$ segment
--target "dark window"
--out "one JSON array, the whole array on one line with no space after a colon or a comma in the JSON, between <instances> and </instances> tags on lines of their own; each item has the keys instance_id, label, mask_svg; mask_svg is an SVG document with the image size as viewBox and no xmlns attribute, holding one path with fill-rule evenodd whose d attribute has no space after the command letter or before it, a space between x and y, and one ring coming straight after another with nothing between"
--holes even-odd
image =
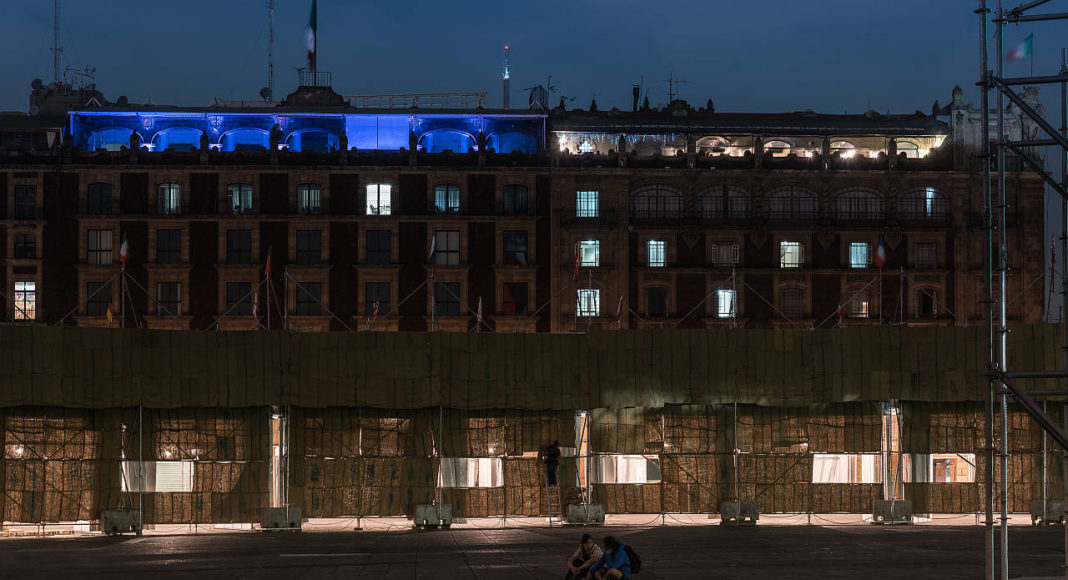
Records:
<instances>
[{"instance_id":1,"label":"dark window","mask_svg":"<svg viewBox=\"0 0 1068 580\"><path fill-rule=\"evenodd\" d=\"M885 206L884 198L876 191L864 188L852 188L838 194L835 198L835 213L837 219L850 220L879 220L884 218Z\"/></svg>"},{"instance_id":2,"label":"dark window","mask_svg":"<svg viewBox=\"0 0 1068 580\"><path fill-rule=\"evenodd\" d=\"M227 230L227 264L252 264L252 230Z\"/></svg>"},{"instance_id":3,"label":"dark window","mask_svg":"<svg viewBox=\"0 0 1068 580\"><path fill-rule=\"evenodd\" d=\"M918 292L919 301L917 314L921 317L934 318L937 314L937 306L936 291L931 289L921 288Z\"/></svg>"},{"instance_id":4,"label":"dark window","mask_svg":"<svg viewBox=\"0 0 1068 580\"><path fill-rule=\"evenodd\" d=\"M525 283L505 283L503 286L503 301L504 303L503 314L510 316L524 316L529 314L528 303L528 285Z\"/></svg>"},{"instance_id":5,"label":"dark window","mask_svg":"<svg viewBox=\"0 0 1068 580\"><path fill-rule=\"evenodd\" d=\"M528 264L527 257L527 231L504 231L503 236L504 264L525 266Z\"/></svg>"},{"instance_id":6,"label":"dark window","mask_svg":"<svg viewBox=\"0 0 1068 580\"><path fill-rule=\"evenodd\" d=\"M157 285L158 314L162 316L181 316L181 284L177 282L159 282Z\"/></svg>"},{"instance_id":7,"label":"dark window","mask_svg":"<svg viewBox=\"0 0 1068 580\"><path fill-rule=\"evenodd\" d=\"M15 196L14 219L35 219L36 215L36 187L32 185L15 185Z\"/></svg>"},{"instance_id":8,"label":"dark window","mask_svg":"<svg viewBox=\"0 0 1068 580\"><path fill-rule=\"evenodd\" d=\"M459 231L435 231L436 240L434 245L435 255L435 264L440 265L460 265Z\"/></svg>"},{"instance_id":9,"label":"dark window","mask_svg":"<svg viewBox=\"0 0 1068 580\"><path fill-rule=\"evenodd\" d=\"M631 216L639 218L677 218L682 216L683 200L682 194L677 190L663 186L656 185L640 188L631 194Z\"/></svg>"},{"instance_id":10,"label":"dark window","mask_svg":"<svg viewBox=\"0 0 1068 580\"><path fill-rule=\"evenodd\" d=\"M460 188L458 185L446 184L436 186L435 191L435 211L440 214L454 214L459 212L460 204Z\"/></svg>"},{"instance_id":11,"label":"dark window","mask_svg":"<svg viewBox=\"0 0 1068 580\"><path fill-rule=\"evenodd\" d=\"M391 263L391 230L368 230L366 233L366 263L374 265L387 265Z\"/></svg>"},{"instance_id":12,"label":"dark window","mask_svg":"<svg viewBox=\"0 0 1068 580\"><path fill-rule=\"evenodd\" d=\"M248 282L228 282L226 285L226 313L230 315L252 315L252 283Z\"/></svg>"},{"instance_id":13,"label":"dark window","mask_svg":"<svg viewBox=\"0 0 1068 580\"><path fill-rule=\"evenodd\" d=\"M87 230L87 260L88 264L97 265L108 265L112 263L112 230Z\"/></svg>"},{"instance_id":14,"label":"dark window","mask_svg":"<svg viewBox=\"0 0 1068 580\"><path fill-rule=\"evenodd\" d=\"M803 300L803 290L795 288L788 288L782 290L780 294L780 309L783 315L790 318L794 318L802 316L803 312L802 304Z\"/></svg>"},{"instance_id":15,"label":"dark window","mask_svg":"<svg viewBox=\"0 0 1068 580\"><path fill-rule=\"evenodd\" d=\"M453 283L437 282L435 285L435 312L437 316L456 316L460 315L460 283Z\"/></svg>"},{"instance_id":16,"label":"dark window","mask_svg":"<svg viewBox=\"0 0 1068 580\"><path fill-rule=\"evenodd\" d=\"M503 187L503 204L504 214L509 215L525 215L528 211L527 207L528 189L525 185L507 185Z\"/></svg>"},{"instance_id":17,"label":"dark window","mask_svg":"<svg viewBox=\"0 0 1068 580\"><path fill-rule=\"evenodd\" d=\"M765 213L767 217L776 219L789 218L812 219L818 217L818 198L815 192L804 187L792 186L787 186L774 189L766 194Z\"/></svg>"},{"instance_id":18,"label":"dark window","mask_svg":"<svg viewBox=\"0 0 1068 580\"><path fill-rule=\"evenodd\" d=\"M14 238L14 258L36 258L36 249L35 236L31 234L17 234Z\"/></svg>"},{"instance_id":19,"label":"dark window","mask_svg":"<svg viewBox=\"0 0 1068 580\"><path fill-rule=\"evenodd\" d=\"M112 186L108 183L89 183L87 190L87 202L86 213L96 215L110 215L112 206Z\"/></svg>"},{"instance_id":20,"label":"dark window","mask_svg":"<svg viewBox=\"0 0 1068 580\"><path fill-rule=\"evenodd\" d=\"M159 215L177 215L181 213L181 203L180 188L178 184L170 183L165 183L158 186L158 194L157 198L158 210Z\"/></svg>"},{"instance_id":21,"label":"dark window","mask_svg":"<svg viewBox=\"0 0 1068 580\"><path fill-rule=\"evenodd\" d=\"M302 265L316 265L321 263L321 230L296 230L296 263Z\"/></svg>"},{"instance_id":22,"label":"dark window","mask_svg":"<svg viewBox=\"0 0 1068 580\"><path fill-rule=\"evenodd\" d=\"M390 313L391 293L390 283L386 282L369 282L365 284L365 312L368 317L372 317L374 313L374 307L377 299L379 306L378 315L380 318L386 316Z\"/></svg>"},{"instance_id":23,"label":"dark window","mask_svg":"<svg viewBox=\"0 0 1068 580\"><path fill-rule=\"evenodd\" d=\"M906 192L900 205L901 218L908 220L947 220L950 216L949 205L947 197L937 190L930 187L925 187Z\"/></svg>"},{"instance_id":24,"label":"dark window","mask_svg":"<svg viewBox=\"0 0 1068 580\"><path fill-rule=\"evenodd\" d=\"M162 229L157 231L156 262L160 264L176 264L181 262L181 231L172 229Z\"/></svg>"},{"instance_id":25,"label":"dark window","mask_svg":"<svg viewBox=\"0 0 1068 580\"><path fill-rule=\"evenodd\" d=\"M656 287L647 289L647 301L646 310L647 316L654 317L658 317L662 318L667 316L667 292L665 288Z\"/></svg>"},{"instance_id":26,"label":"dark window","mask_svg":"<svg viewBox=\"0 0 1068 580\"><path fill-rule=\"evenodd\" d=\"M725 185L713 187L699 194L699 207L702 217L709 218L729 218L733 219L748 218L751 213L751 200L749 194L744 190L734 186Z\"/></svg>"},{"instance_id":27,"label":"dark window","mask_svg":"<svg viewBox=\"0 0 1068 580\"><path fill-rule=\"evenodd\" d=\"M112 298L111 285L110 281L106 282L88 282L86 285L86 314L90 316L106 316L108 308Z\"/></svg>"},{"instance_id":28,"label":"dark window","mask_svg":"<svg viewBox=\"0 0 1068 580\"><path fill-rule=\"evenodd\" d=\"M297 186L297 205L298 213L310 215L319 215L321 206L321 186L314 184L303 184Z\"/></svg>"},{"instance_id":29,"label":"dark window","mask_svg":"<svg viewBox=\"0 0 1068 580\"><path fill-rule=\"evenodd\" d=\"M252 214L252 188L250 184L229 184L227 187L228 212L233 215L245 215Z\"/></svg>"},{"instance_id":30,"label":"dark window","mask_svg":"<svg viewBox=\"0 0 1068 580\"><path fill-rule=\"evenodd\" d=\"M937 262L936 243L923 242L915 244L915 267L918 269L932 269L936 267Z\"/></svg>"},{"instance_id":31,"label":"dark window","mask_svg":"<svg viewBox=\"0 0 1068 580\"><path fill-rule=\"evenodd\" d=\"M320 305L321 299L321 284L317 282L298 282L295 289L296 295L296 309L295 314L300 315L310 315L315 316L320 315L321 309Z\"/></svg>"}]
</instances>

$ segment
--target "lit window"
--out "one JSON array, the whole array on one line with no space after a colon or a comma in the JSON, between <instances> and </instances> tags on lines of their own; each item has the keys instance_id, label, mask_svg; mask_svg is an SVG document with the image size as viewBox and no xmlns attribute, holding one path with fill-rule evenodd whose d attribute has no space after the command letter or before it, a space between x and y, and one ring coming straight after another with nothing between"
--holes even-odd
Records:
<instances>
[{"instance_id":1,"label":"lit window","mask_svg":"<svg viewBox=\"0 0 1068 580\"><path fill-rule=\"evenodd\" d=\"M717 305L717 316L720 318L729 318L735 316L736 310L736 292L732 289L718 289L716 293Z\"/></svg>"},{"instance_id":2,"label":"lit window","mask_svg":"<svg viewBox=\"0 0 1068 580\"><path fill-rule=\"evenodd\" d=\"M927 455L929 478L922 478L934 483L971 483L975 481L976 466L974 453L939 453ZM913 471L919 471L915 466Z\"/></svg>"},{"instance_id":3,"label":"lit window","mask_svg":"<svg viewBox=\"0 0 1068 580\"><path fill-rule=\"evenodd\" d=\"M317 184L302 184L297 186L297 209L299 214L310 215L318 215L321 210L321 186Z\"/></svg>"},{"instance_id":4,"label":"lit window","mask_svg":"<svg viewBox=\"0 0 1068 580\"><path fill-rule=\"evenodd\" d=\"M584 154L591 153L594 151L594 147L591 141L587 140L583 140L578 146L578 152Z\"/></svg>"},{"instance_id":5,"label":"lit window","mask_svg":"<svg viewBox=\"0 0 1068 580\"><path fill-rule=\"evenodd\" d=\"M435 211L440 214L454 214L459 212L460 204L460 187L457 185L438 185L435 189Z\"/></svg>"},{"instance_id":6,"label":"lit window","mask_svg":"<svg viewBox=\"0 0 1068 580\"><path fill-rule=\"evenodd\" d=\"M647 244L647 249L648 265L651 267L665 267L665 242L661 240L649 240Z\"/></svg>"},{"instance_id":7,"label":"lit window","mask_svg":"<svg viewBox=\"0 0 1068 580\"><path fill-rule=\"evenodd\" d=\"M862 242L851 242L849 250L849 262L851 268L867 268L870 264L870 247L868 243Z\"/></svg>"},{"instance_id":8,"label":"lit window","mask_svg":"<svg viewBox=\"0 0 1068 580\"><path fill-rule=\"evenodd\" d=\"M915 267L918 269L931 269L936 268L936 243L923 242L915 244Z\"/></svg>"},{"instance_id":9,"label":"lit window","mask_svg":"<svg viewBox=\"0 0 1068 580\"><path fill-rule=\"evenodd\" d=\"M780 244L780 266L783 268L799 268L803 263L803 247L800 242L790 241L782 241Z\"/></svg>"},{"instance_id":10,"label":"lit window","mask_svg":"<svg viewBox=\"0 0 1068 580\"><path fill-rule=\"evenodd\" d=\"M234 215L246 215L252 213L252 189L251 185L238 183L239 184L228 184L227 189L228 212Z\"/></svg>"},{"instance_id":11,"label":"lit window","mask_svg":"<svg viewBox=\"0 0 1068 580\"><path fill-rule=\"evenodd\" d=\"M87 263L93 265L108 265L112 263L112 230L87 230Z\"/></svg>"},{"instance_id":12,"label":"lit window","mask_svg":"<svg viewBox=\"0 0 1068 580\"><path fill-rule=\"evenodd\" d=\"M170 183L163 183L158 185L157 207L159 215L176 215L181 213L181 205L180 188L178 184Z\"/></svg>"},{"instance_id":13,"label":"lit window","mask_svg":"<svg viewBox=\"0 0 1068 580\"><path fill-rule=\"evenodd\" d=\"M503 487L504 483L503 472L503 461L499 458L441 458L438 479L438 487L461 488L472 488Z\"/></svg>"},{"instance_id":14,"label":"lit window","mask_svg":"<svg viewBox=\"0 0 1068 580\"><path fill-rule=\"evenodd\" d=\"M595 267L599 266L599 241L595 240L585 240L579 242L579 262L582 267Z\"/></svg>"},{"instance_id":15,"label":"lit window","mask_svg":"<svg viewBox=\"0 0 1068 580\"><path fill-rule=\"evenodd\" d=\"M740 260L740 244L736 243L715 243L712 247L712 262L717 265L728 264L737 264Z\"/></svg>"},{"instance_id":16,"label":"lit window","mask_svg":"<svg viewBox=\"0 0 1068 580\"><path fill-rule=\"evenodd\" d=\"M302 315L317 316L321 314L321 306L322 292L321 283L315 282L298 282L296 285L295 315Z\"/></svg>"},{"instance_id":17,"label":"lit window","mask_svg":"<svg viewBox=\"0 0 1068 580\"><path fill-rule=\"evenodd\" d=\"M181 284L177 282L159 282L157 285L157 292L158 312L161 315L174 316L180 316L182 312L181 307Z\"/></svg>"},{"instance_id":18,"label":"lit window","mask_svg":"<svg viewBox=\"0 0 1068 580\"><path fill-rule=\"evenodd\" d=\"M194 461L123 461L122 466L122 491L133 493L188 493L193 491L194 469Z\"/></svg>"},{"instance_id":19,"label":"lit window","mask_svg":"<svg viewBox=\"0 0 1068 580\"><path fill-rule=\"evenodd\" d=\"M850 295L849 314L849 318L865 318L869 317L870 308L869 307L869 295L867 290L861 290Z\"/></svg>"},{"instance_id":20,"label":"lit window","mask_svg":"<svg viewBox=\"0 0 1068 580\"><path fill-rule=\"evenodd\" d=\"M883 463L881 455L876 453L852 454L826 454L818 453L813 455L813 466L812 483L862 483L873 484L882 482Z\"/></svg>"},{"instance_id":21,"label":"lit window","mask_svg":"<svg viewBox=\"0 0 1068 580\"><path fill-rule=\"evenodd\" d=\"M391 215L391 184L368 184L366 190L366 215Z\"/></svg>"},{"instance_id":22,"label":"lit window","mask_svg":"<svg viewBox=\"0 0 1068 580\"><path fill-rule=\"evenodd\" d=\"M599 455L591 458L592 478L592 484L634 484L655 483L661 481L661 472L659 462L659 458L640 455Z\"/></svg>"},{"instance_id":23,"label":"lit window","mask_svg":"<svg viewBox=\"0 0 1068 580\"><path fill-rule=\"evenodd\" d=\"M599 191L577 191L576 196L576 217L594 218L599 216L599 212L598 199L599 195Z\"/></svg>"},{"instance_id":24,"label":"lit window","mask_svg":"<svg viewBox=\"0 0 1068 580\"><path fill-rule=\"evenodd\" d=\"M435 258L434 264L442 266L454 266L460 264L460 244L458 231L436 231L435 236L434 248Z\"/></svg>"},{"instance_id":25,"label":"lit window","mask_svg":"<svg viewBox=\"0 0 1068 580\"><path fill-rule=\"evenodd\" d=\"M14 320L35 320L36 316L36 283L33 281L16 281L14 284Z\"/></svg>"},{"instance_id":26,"label":"lit window","mask_svg":"<svg viewBox=\"0 0 1068 580\"><path fill-rule=\"evenodd\" d=\"M924 187L908 191L904 195L900 207L900 211L903 218L909 220L944 220L950 218L948 198L933 187Z\"/></svg>"},{"instance_id":27,"label":"lit window","mask_svg":"<svg viewBox=\"0 0 1068 580\"><path fill-rule=\"evenodd\" d=\"M578 289L577 304L576 308L578 316L583 317L595 317L599 315L600 309L600 289Z\"/></svg>"}]
</instances>

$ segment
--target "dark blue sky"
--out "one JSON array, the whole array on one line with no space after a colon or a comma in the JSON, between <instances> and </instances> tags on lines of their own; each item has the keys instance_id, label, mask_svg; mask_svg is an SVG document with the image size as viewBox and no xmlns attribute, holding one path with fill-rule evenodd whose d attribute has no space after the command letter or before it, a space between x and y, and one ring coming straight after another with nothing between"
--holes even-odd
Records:
<instances>
[{"instance_id":1,"label":"dark blue sky","mask_svg":"<svg viewBox=\"0 0 1068 580\"><path fill-rule=\"evenodd\" d=\"M955 83L966 87L966 100L975 101L977 24L971 0L900 0L891 3L860 0L779 1L639 0L544 0L540 2L409 0L403 2L319 0L319 69L333 71L335 88L343 94L406 92L488 91L491 105L499 107L502 46L508 42L513 48L512 104L526 104L524 88L552 77L562 94L575 97L574 106L586 107L595 94L601 108L630 106L630 86L643 79L651 103L666 102L668 74L689 81L680 87L682 97L698 105L712 97L719 111L789 111L809 108L827 113L861 112L870 106L882 112L928 111L936 98L945 104ZM111 101L125 94L135 103L206 105L214 98L252 100L266 83L267 24L265 0L187 0L167 2L142 0L65 0L62 10L63 65L97 67L97 85ZM0 110L26 111L30 81L36 77L52 80L52 1L5 1L0 27L0 53L7 55L0 74ZM295 68L305 65L303 41L311 0L276 0L276 94L286 95L296 84ZM1007 45L1034 31L1036 72L1054 72L1067 29L1063 23L1009 29ZM1026 64L1014 64L1016 74L1026 74Z\"/></svg>"}]
</instances>

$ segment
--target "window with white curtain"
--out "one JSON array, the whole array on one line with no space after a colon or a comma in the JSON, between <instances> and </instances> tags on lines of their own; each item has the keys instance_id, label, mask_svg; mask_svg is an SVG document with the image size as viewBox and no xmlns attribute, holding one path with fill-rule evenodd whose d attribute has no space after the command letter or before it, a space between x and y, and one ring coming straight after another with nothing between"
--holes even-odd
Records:
<instances>
[{"instance_id":1,"label":"window with white curtain","mask_svg":"<svg viewBox=\"0 0 1068 580\"><path fill-rule=\"evenodd\" d=\"M503 464L501 458L441 458L438 476L438 486L453 488L472 488L503 487Z\"/></svg>"},{"instance_id":2,"label":"window with white curtain","mask_svg":"<svg viewBox=\"0 0 1068 580\"><path fill-rule=\"evenodd\" d=\"M592 483L599 484L631 484L654 483L661 481L659 458L641 455L621 454L591 456Z\"/></svg>"}]
</instances>

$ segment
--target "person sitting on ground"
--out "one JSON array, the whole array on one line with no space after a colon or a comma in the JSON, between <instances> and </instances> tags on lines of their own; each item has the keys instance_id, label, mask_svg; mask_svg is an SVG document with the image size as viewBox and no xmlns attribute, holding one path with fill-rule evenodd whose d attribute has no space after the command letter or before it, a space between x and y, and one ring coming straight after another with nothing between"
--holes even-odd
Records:
<instances>
[{"instance_id":1,"label":"person sitting on ground","mask_svg":"<svg viewBox=\"0 0 1068 580\"><path fill-rule=\"evenodd\" d=\"M623 543L611 536L606 536L603 541L604 552L600 559L589 569L590 574L598 580L631 580L631 564Z\"/></svg>"},{"instance_id":2,"label":"person sitting on ground","mask_svg":"<svg viewBox=\"0 0 1068 580\"><path fill-rule=\"evenodd\" d=\"M601 547L594 542L591 534L582 534L579 548L572 554L568 560L568 571L565 576L565 580L580 580L588 578L588 574L589 568L601 558L603 554Z\"/></svg>"}]
</instances>

